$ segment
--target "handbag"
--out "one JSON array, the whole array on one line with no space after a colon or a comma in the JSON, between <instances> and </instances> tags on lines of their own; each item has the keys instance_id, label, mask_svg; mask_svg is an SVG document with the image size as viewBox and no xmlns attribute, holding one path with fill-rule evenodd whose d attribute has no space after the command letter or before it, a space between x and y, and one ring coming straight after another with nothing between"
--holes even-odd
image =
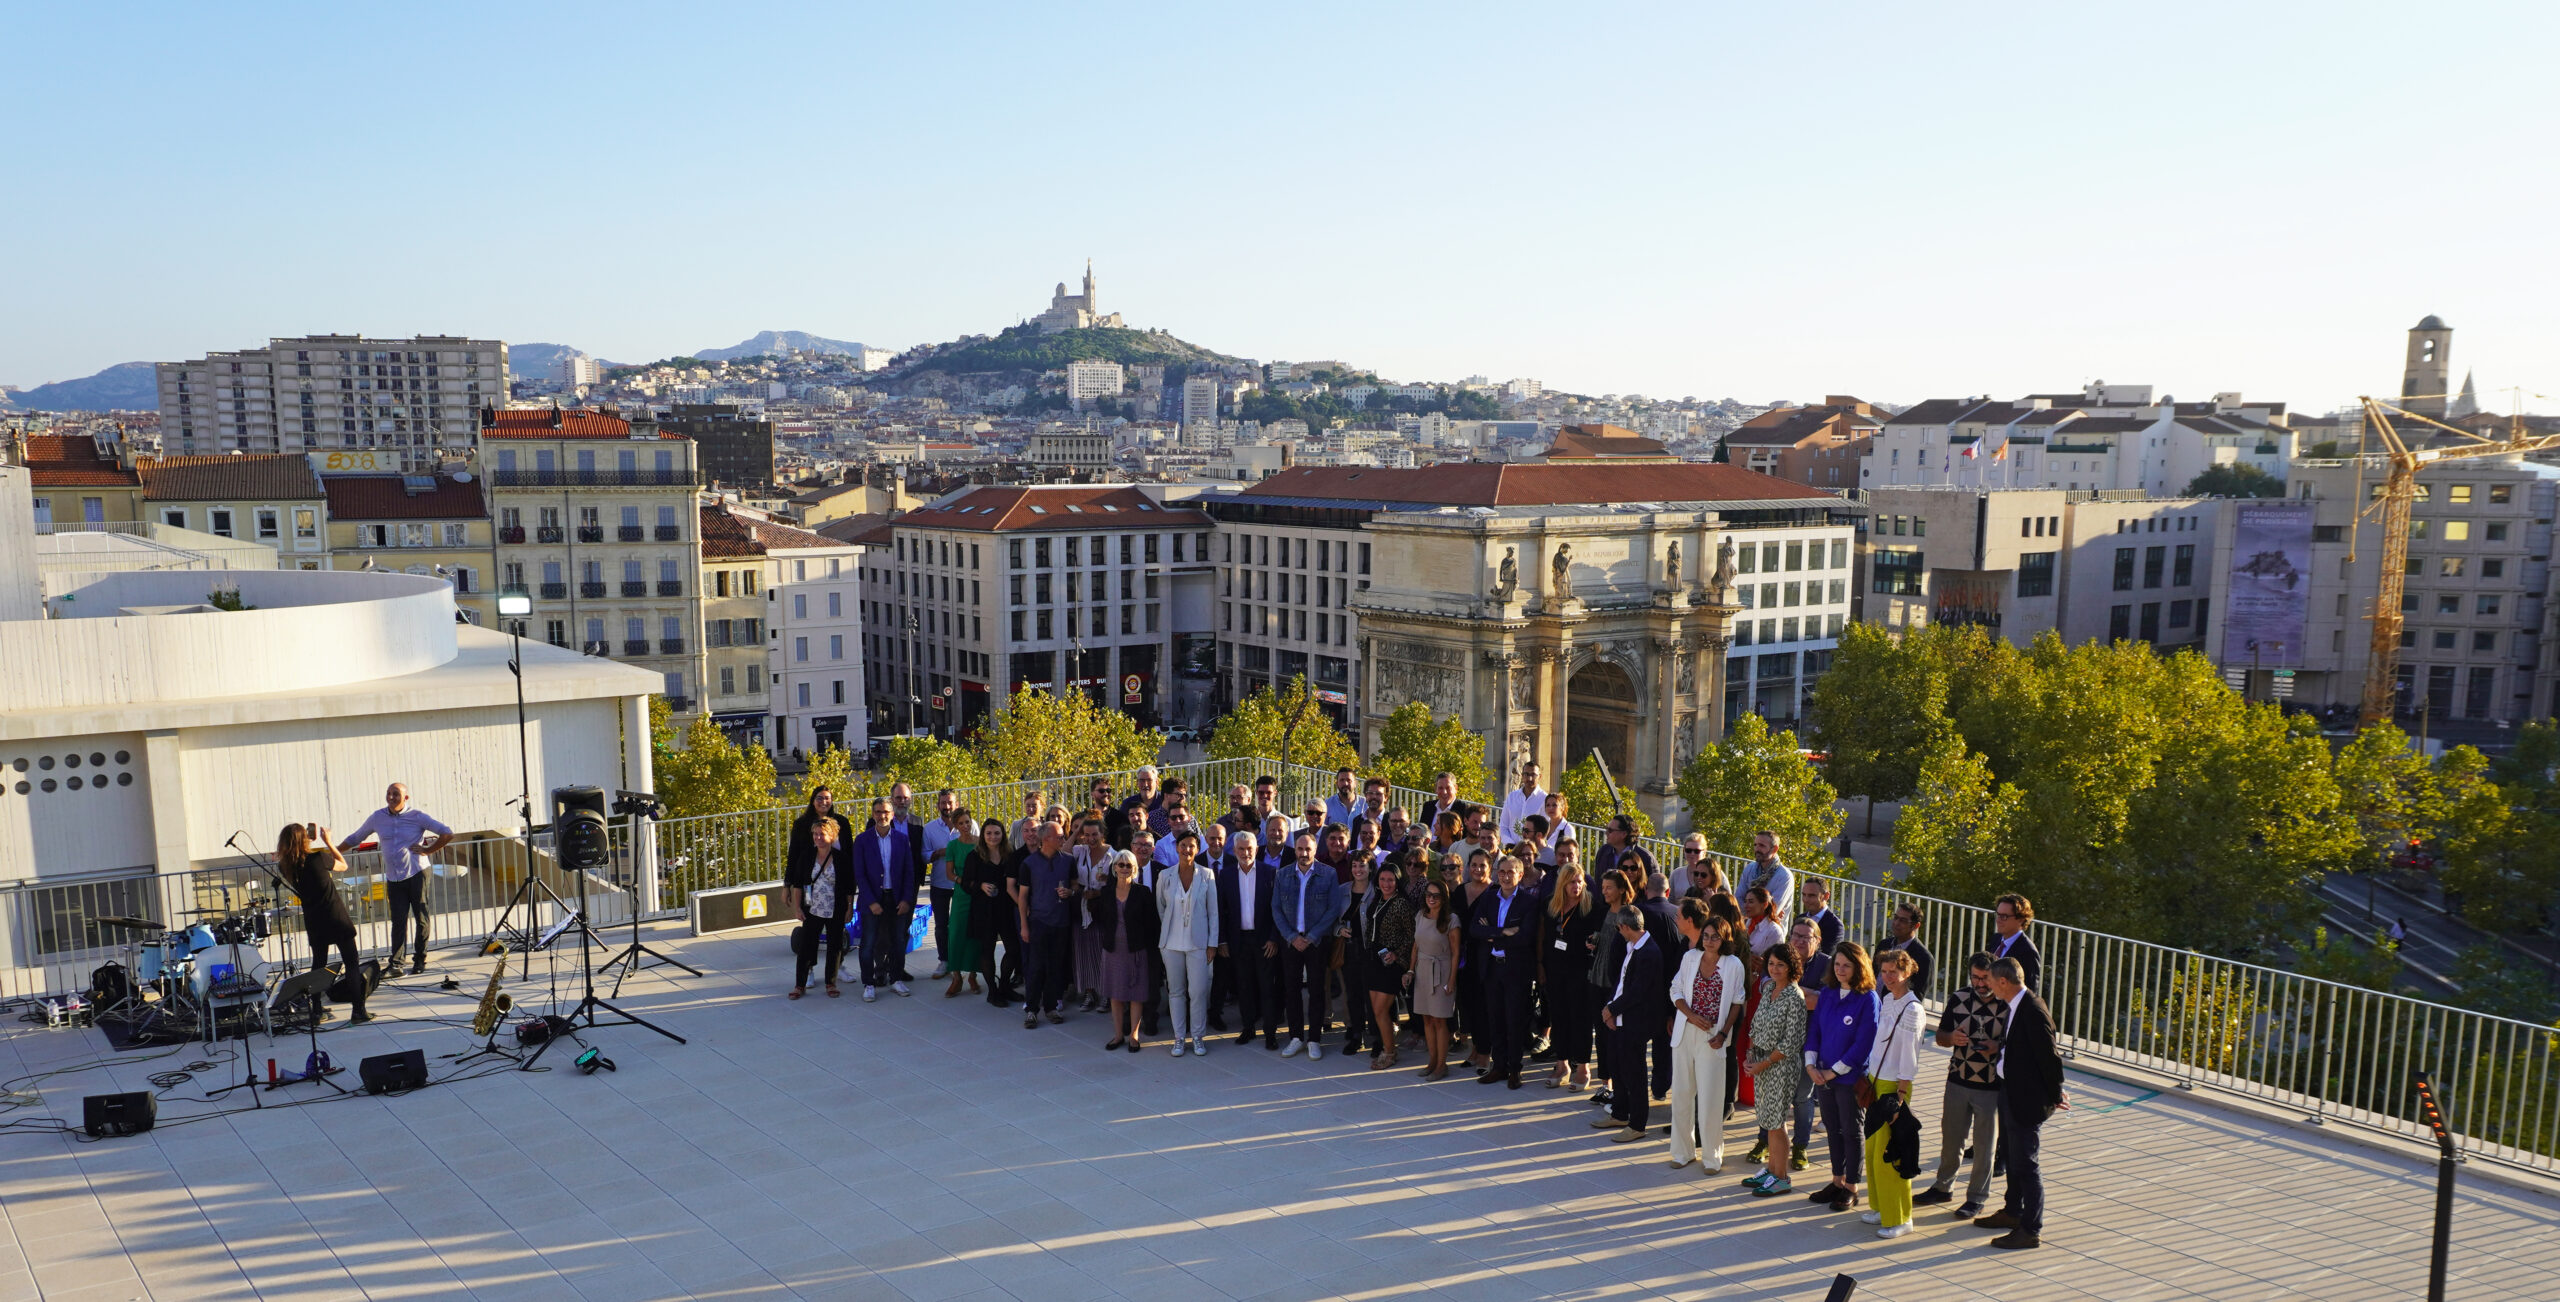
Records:
<instances>
[{"instance_id":1,"label":"handbag","mask_svg":"<svg viewBox=\"0 0 2560 1302\"><path fill-rule=\"evenodd\" d=\"M1877 1096L1871 1076L1862 1074L1853 1091L1856 1102L1862 1110L1874 1105ZM1908 1001L1894 1024L1886 1033L1888 1038L1898 1032L1903 1015L1909 1013L1912 1008L1917 1006L1917 999Z\"/></svg>"}]
</instances>

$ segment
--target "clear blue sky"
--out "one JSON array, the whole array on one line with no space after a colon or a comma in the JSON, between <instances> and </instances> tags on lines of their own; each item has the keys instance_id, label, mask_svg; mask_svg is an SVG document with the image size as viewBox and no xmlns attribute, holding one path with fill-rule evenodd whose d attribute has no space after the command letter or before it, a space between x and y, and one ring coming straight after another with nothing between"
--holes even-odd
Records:
<instances>
[{"instance_id":1,"label":"clear blue sky","mask_svg":"<svg viewBox=\"0 0 2560 1302\"><path fill-rule=\"evenodd\" d=\"M1573 391L1805 399L1842 391L1888 400L2140 381L2187 399L2231 388L2317 410L2396 385L2402 331L2430 311L2456 325L2455 369L2560 395L2560 258L2554 258L2555 5L2013 5L1231 6L11 6L0 19L10 63L0 380L22 386L303 332L448 332L575 345L616 360L646 359L788 328L898 347L1013 323L1094 258L1107 308L1223 351L1266 359L1341 357L1404 379L1531 376Z\"/></svg>"}]
</instances>

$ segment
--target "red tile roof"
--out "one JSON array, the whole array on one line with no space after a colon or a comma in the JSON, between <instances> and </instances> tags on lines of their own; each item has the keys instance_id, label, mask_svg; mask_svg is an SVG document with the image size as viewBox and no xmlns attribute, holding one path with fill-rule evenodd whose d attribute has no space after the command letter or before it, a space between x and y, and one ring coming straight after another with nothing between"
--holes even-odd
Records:
<instances>
[{"instance_id":1,"label":"red tile roof","mask_svg":"<svg viewBox=\"0 0 2560 1302\"><path fill-rule=\"evenodd\" d=\"M112 456L100 456L96 441L86 436L35 435L26 437L26 464L34 489L136 486L141 482L136 472L119 464Z\"/></svg>"},{"instance_id":2,"label":"red tile roof","mask_svg":"<svg viewBox=\"0 0 2560 1302\"><path fill-rule=\"evenodd\" d=\"M1664 457L1669 455L1666 445L1625 428L1604 424L1563 426L1559 431L1545 455L1550 459L1578 459Z\"/></svg>"},{"instance_id":3,"label":"red tile roof","mask_svg":"<svg viewBox=\"0 0 2560 1302\"><path fill-rule=\"evenodd\" d=\"M317 500L326 496L318 477L305 456L297 454L260 455L208 454L145 459L137 464L146 500L163 501Z\"/></svg>"},{"instance_id":4,"label":"red tile roof","mask_svg":"<svg viewBox=\"0 0 2560 1302\"><path fill-rule=\"evenodd\" d=\"M1037 487L990 485L971 489L945 506L921 509L896 518L896 526L994 532L1203 526L1212 521L1201 511L1160 505L1137 488L1125 485Z\"/></svg>"},{"instance_id":5,"label":"red tile roof","mask_svg":"<svg viewBox=\"0 0 2560 1302\"><path fill-rule=\"evenodd\" d=\"M591 409L483 409L481 437L507 439L631 439L631 422L614 413ZM657 438L678 439L680 435L661 433Z\"/></svg>"},{"instance_id":6,"label":"red tile roof","mask_svg":"<svg viewBox=\"0 0 2560 1302\"><path fill-rule=\"evenodd\" d=\"M1414 505L1488 506L1593 505L1632 501L1698 502L1834 498L1834 494L1728 464L1690 463L1581 463L1511 464L1466 462L1410 470L1355 467L1301 467L1283 470L1244 489L1239 498L1318 498L1380 501Z\"/></svg>"},{"instance_id":7,"label":"red tile roof","mask_svg":"<svg viewBox=\"0 0 2560 1302\"><path fill-rule=\"evenodd\" d=\"M394 475L340 475L323 478L331 518L350 521L482 519L487 515L479 481L457 482L445 475L432 476L430 488L415 492L409 490L409 477Z\"/></svg>"},{"instance_id":8,"label":"red tile roof","mask_svg":"<svg viewBox=\"0 0 2560 1302\"><path fill-rule=\"evenodd\" d=\"M843 547L846 543L820 534L750 516L737 515L720 506L700 507L700 525L704 557L731 558L764 555L774 551Z\"/></svg>"}]
</instances>

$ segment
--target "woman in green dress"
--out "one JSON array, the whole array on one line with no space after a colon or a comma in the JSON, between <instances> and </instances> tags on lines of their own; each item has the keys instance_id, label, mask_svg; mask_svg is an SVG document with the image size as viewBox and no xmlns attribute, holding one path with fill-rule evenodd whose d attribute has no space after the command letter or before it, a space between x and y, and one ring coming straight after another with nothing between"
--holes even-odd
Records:
<instances>
[{"instance_id":1,"label":"woman in green dress","mask_svg":"<svg viewBox=\"0 0 2560 1302\"><path fill-rule=\"evenodd\" d=\"M949 951L943 958L951 973L944 997L956 997L963 992L964 977L968 993L984 993L980 977L980 943L968 926L972 902L966 889L952 892L947 929ZM953 834L939 855L947 863L950 880L963 881L971 853L977 849L977 823L971 811L964 807L954 812Z\"/></svg>"}]
</instances>

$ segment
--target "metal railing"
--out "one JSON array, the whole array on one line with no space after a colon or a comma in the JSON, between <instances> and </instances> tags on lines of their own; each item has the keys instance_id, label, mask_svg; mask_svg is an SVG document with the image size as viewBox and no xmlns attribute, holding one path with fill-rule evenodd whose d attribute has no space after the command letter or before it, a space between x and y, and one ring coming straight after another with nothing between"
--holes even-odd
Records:
<instances>
[{"instance_id":1,"label":"metal railing","mask_svg":"<svg viewBox=\"0 0 2560 1302\"><path fill-rule=\"evenodd\" d=\"M2548 1175L2560 1172L2560 1031L2397 995L2039 920L2030 932L2044 956L2040 987L2067 1052L2301 1113L2424 1141L2410 1086L2413 1071L2431 1071L2465 1150L2475 1157ZM243 864L168 876L0 887L0 998L85 989L96 965L123 960L122 937L94 921L116 915L187 921L189 910L240 906L257 889L257 872ZM796 807L665 820L646 827L656 873L633 870L623 822L613 825L621 878L633 883L644 915L677 915L695 891L780 878ZM1992 943L1992 910L1857 880L1827 861L1790 866L1828 882L1847 937L1872 945L1898 906L1915 908L1936 961L1933 1003L1957 986L1969 954ZM490 833L460 841L435 855L443 873L429 886L438 946L477 942L523 878L522 841ZM1225 808L1227 788L1269 773L1279 779L1278 808L1293 811L1333 794L1332 771L1247 758L1158 766L1190 784L1195 810L1212 819ZM1030 790L1079 808L1097 776L1119 797L1134 789L1130 770L981 785L957 793L979 817L1017 818ZM386 945L389 921L377 881L378 855L352 855L346 884L366 946ZM1681 860L1673 841L1642 837L1639 843L1670 873ZM888 780L864 774L837 795L841 803L860 803ZM592 904L598 920L629 915L617 887ZM1389 803L1415 815L1428 793L1396 787ZM1575 824L1586 858L1603 843L1599 828ZM1730 880L1747 861L1717 851ZM538 836L537 865L557 878ZM929 815L933 792L919 791L918 807Z\"/></svg>"}]
</instances>

